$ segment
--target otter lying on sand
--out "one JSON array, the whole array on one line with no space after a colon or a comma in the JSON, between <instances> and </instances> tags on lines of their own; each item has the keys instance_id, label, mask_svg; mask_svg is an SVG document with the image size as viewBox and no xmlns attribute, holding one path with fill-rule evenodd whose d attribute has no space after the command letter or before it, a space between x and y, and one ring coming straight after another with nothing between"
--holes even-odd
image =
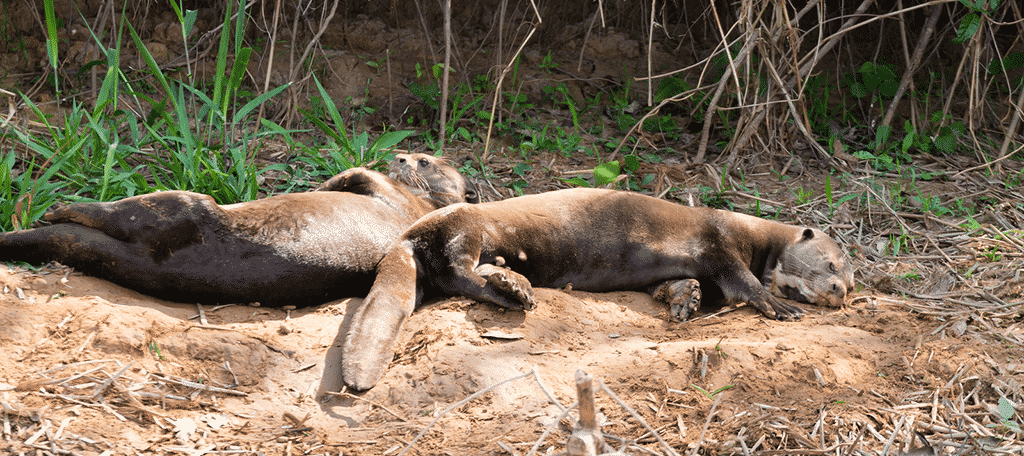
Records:
<instances>
[{"instance_id":1,"label":"otter lying on sand","mask_svg":"<svg viewBox=\"0 0 1024 456\"><path fill-rule=\"evenodd\" d=\"M686 207L636 193L580 188L520 197L477 205L456 204L424 216L399 238L380 264L372 290L354 315L343 345L343 381L357 391L372 388L386 371L401 327L421 299L426 286L448 295L460 295L514 309L530 310L536 306L532 286L561 287L571 284L574 289L594 292L645 289L670 306L673 319L686 320L701 302L701 295L718 297L728 303L748 302L772 319L801 318L803 310L774 296L839 308L853 287L853 274L840 247L820 230L789 225L723 210Z\"/></svg>"}]
</instances>

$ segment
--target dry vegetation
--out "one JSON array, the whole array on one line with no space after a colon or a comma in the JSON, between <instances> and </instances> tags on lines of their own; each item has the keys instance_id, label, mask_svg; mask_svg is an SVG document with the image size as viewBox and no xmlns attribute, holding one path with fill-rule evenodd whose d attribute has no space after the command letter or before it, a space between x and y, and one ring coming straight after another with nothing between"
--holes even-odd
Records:
<instances>
[{"instance_id":1,"label":"dry vegetation","mask_svg":"<svg viewBox=\"0 0 1024 456\"><path fill-rule=\"evenodd\" d=\"M1024 414L1024 194L1021 190L1024 18L1019 2L899 1L707 1L485 2L454 5L450 15L436 2L316 2L251 1L245 42L254 49L243 85L256 94L289 82L283 94L260 107L259 117L305 132L257 148L247 157L257 163L290 165L267 172L261 194L296 176L296 147L326 148L325 137L300 112L317 110L315 74L344 113L345 130L418 129L403 148L442 151L472 171L488 200L564 187L575 178L592 185L600 169L617 160L609 185L821 227L850 249L860 290L846 309L823 311L794 324L763 321L747 309L725 309L679 327L664 322L664 311L638 295L543 291L547 309L524 318L454 298L417 312L400 353L383 385L360 397L331 395L332 334L353 304L347 301L291 312L240 307L197 314L192 307L150 299L74 274L68 289L59 265L35 275L23 268L1 268L0 325L14 329L0 336L0 406L4 425L0 446L18 454L519 454L563 451L578 412L573 374L580 365L606 385L594 387L608 445L625 454L1022 454ZM111 32L127 19L164 72L197 87L212 83L224 2L184 1L185 9L198 9L197 31L183 44L175 17L163 2L121 3L95 0L54 2L61 23L57 68L47 64L45 11L33 0L13 0L0 5L0 82L8 101L0 153L14 163L8 183L52 160L13 132L42 138L54 133L40 117L59 125L74 101L90 106L99 96L106 67L86 64L99 57L88 30ZM158 85L127 38L120 60L132 82ZM440 91L437 109L413 89L434 83ZM500 343L479 335L487 329L526 338ZM518 373L530 374L487 394L471 395ZM3 204L33 203L15 190ZM457 90L486 80L470 97ZM430 73L442 61L452 72ZM117 33L100 38L110 48Z\"/></svg>"}]
</instances>

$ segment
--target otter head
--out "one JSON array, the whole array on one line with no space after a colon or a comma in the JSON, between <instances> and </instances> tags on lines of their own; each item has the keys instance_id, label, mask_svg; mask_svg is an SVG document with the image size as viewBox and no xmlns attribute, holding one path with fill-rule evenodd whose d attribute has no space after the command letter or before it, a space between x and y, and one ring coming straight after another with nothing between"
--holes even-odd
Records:
<instances>
[{"instance_id":1,"label":"otter head","mask_svg":"<svg viewBox=\"0 0 1024 456\"><path fill-rule=\"evenodd\" d=\"M419 191L421 196L434 202L437 207L441 207L459 202L478 203L479 197L475 185L459 173L457 169L443 159L425 154L417 153L415 154L398 154L389 166L389 176Z\"/></svg>"},{"instance_id":2,"label":"otter head","mask_svg":"<svg viewBox=\"0 0 1024 456\"><path fill-rule=\"evenodd\" d=\"M820 230L808 228L804 228L795 239L791 240L785 247L771 273L770 291L777 296L819 305L838 308L843 306L847 296L853 289L854 284L852 268L847 264L846 257L841 249L833 240Z\"/></svg>"}]
</instances>

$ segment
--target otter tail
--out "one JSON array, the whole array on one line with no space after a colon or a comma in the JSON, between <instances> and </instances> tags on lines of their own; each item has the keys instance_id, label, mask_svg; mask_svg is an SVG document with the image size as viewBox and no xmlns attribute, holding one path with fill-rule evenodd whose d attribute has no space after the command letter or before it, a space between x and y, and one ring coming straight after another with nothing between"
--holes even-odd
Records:
<instances>
[{"instance_id":1,"label":"otter tail","mask_svg":"<svg viewBox=\"0 0 1024 456\"><path fill-rule=\"evenodd\" d=\"M386 372L393 357L395 343L405 322L417 305L417 267L412 244L408 241L398 241L378 266L376 279L370 292L353 317L344 341L342 353L342 379L349 388L362 391L372 388Z\"/></svg>"}]
</instances>

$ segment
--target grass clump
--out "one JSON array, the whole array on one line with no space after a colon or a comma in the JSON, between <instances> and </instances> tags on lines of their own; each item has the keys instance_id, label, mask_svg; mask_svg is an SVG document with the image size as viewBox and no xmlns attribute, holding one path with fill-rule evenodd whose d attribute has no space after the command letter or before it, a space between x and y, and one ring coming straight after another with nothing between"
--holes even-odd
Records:
<instances>
[{"instance_id":1,"label":"grass clump","mask_svg":"<svg viewBox=\"0 0 1024 456\"><path fill-rule=\"evenodd\" d=\"M0 159L0 230L26 228L57 201L108 201L159 190L188 190L210 195L221 204L257 199L265 190L261 186L269 173L290 176L288 190L303 188L294 182L306 182L385 158L387 151L414 132L410 131L388 132L371 141L367 132L346 134L340 114L320 84L316 82L330 120L310 115L305 118L327 137L328 156L322 155L319 148L307 146L291 137L302 130L288 130L256 114L259 108L279 96L289 85L282 85L256 96L242 87L252 50L243 43L248 14L233 15L232 9L245 3L229 2L222 24L222 32L217 48L215 77L208 83L198 83L191 71L179 78L168 77L123 13L114 44L108 47L90 30L101 59L88 65L102 69L102 81L92 107L76 101L56 116L45 114L39 106L23 95L22 100L39 121L34 130L6 123L3 136L13 144ZM307 167L258 161L256 152L271 138L298 150L298 163ZM57 19L53 14L53 0L45 0L50 66L58 73ZM121 43L127 36L144 65L140 75L126 69ZM179 21L183 40L190 34L197 15L171 2ZM60 95L59 77L53 78L54 90Z\"/></svg>"}]
</instances>

